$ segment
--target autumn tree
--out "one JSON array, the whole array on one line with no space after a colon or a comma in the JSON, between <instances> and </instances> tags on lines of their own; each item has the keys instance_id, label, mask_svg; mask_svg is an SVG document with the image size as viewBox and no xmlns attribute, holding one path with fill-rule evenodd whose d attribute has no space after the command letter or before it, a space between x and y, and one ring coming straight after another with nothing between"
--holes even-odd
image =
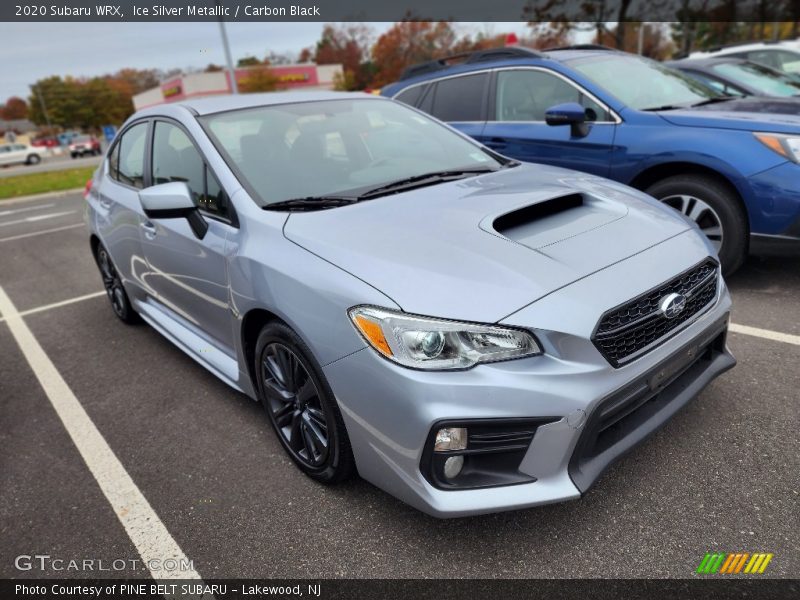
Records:
<instances>
[{"instance_id":1,"label":"autumn tree","mask_svg":"<svg viewBox=\"0 0 800 600\"><path fill-rule=\"evenodd\" d=\"M421 62L444 57L452 54L457 41L456 33L449 22L411 21L403 21L397 23L391 28L379 37L372 49L372 59L377 68L373 82L374 87L379 87L395 81L408 66Z\"/></svg>"},{"instance_id":2,"label":"autumn tree","mask_svg":"<svg viewBox=\"0 0 800 600\"><path fill-rule=\"evenodd\" d=\"M244 93L267 92L277 90L279 81L277 77L273 74L271 70L267 68L252 68L247 70L246 75L237 81L240 91Z\"/></svg>"},{"instance_id":3,"label":"autumn tree","mask_svg":"<svg viewBox=\"0 0 800 600\"><path fill-rule=\"evenodd\" d=\"M244 67L257 66L262 64L262 61L257 58L257 57L250 55L238 59L236 67Z\"/></svg>"},{"instance_id":4,"label":"autumn tree","mask_svg":"<svg viewBox=\"0 0 800 600\"><path fill-rule=\"evenodd\" d=\"M313 61L320 65L331 64L341 64L343 68L343 74L336 83L337 89L352 90L362 89L367 86L372 74L372 66L369 60L369 49L373 34L370 28L362 24L352 23L339 25L325 24L320 39L317 43L313 55Z\"/></svg>"},{"instance_id":5,"label":"autumn tree","mask_svg":"<svg viewBox=\"0 0 800 600\"><path fill-rule=\"evenodd\" d=\"M16 96L8 98L8 99L0 111L0 118L7 120L25 119L28 115L28 108L27 103L22 99Z\"/></svg>"},{"instance_id":6,"label":"autumn tree","mask_svg":"<svg viewBox=\"0 0 800 600\"><path fill-rule=\"evenodd\" d=\"M627 52L638 53L639 49L639 34L640 28L644 28L642 34L642 55L659 60L663 60L672 56L675 47L665 26L660 23L636 23L630 22L625 29L625 38L621 41L617 37L618 32L616 28L604 32L599 39L595 38L594 42L612 47L616 47Z\"/></svg>"}]
</instances>

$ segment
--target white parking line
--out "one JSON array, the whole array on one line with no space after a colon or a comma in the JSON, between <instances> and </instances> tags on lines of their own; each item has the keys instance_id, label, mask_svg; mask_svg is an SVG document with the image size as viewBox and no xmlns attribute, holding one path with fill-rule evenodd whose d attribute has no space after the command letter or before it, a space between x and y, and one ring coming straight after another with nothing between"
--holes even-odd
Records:
<instances>
[{"instance_id":1,"label":"white parking line","mask_svg":"<svg viewBox=\"0 0 800 600\"><path fill-rule=\"evenodd\" d=\"M100 291L98 292L92 293L81 296L34 308L19 312L18 316L22 317L64 306L85 300L107 295L106 291ZM0 322L6 321L6 317L0 315Z\"/></svg>"},{"instance_id":2,"label":"white parking line","mask_svg":"<svg viewBox=\"0 0 800 600\"><path fill-rule=\"evenodd\" d=\"M201 576L192 568L187 568L191 564L116 456L38 342L4 290L0 286L0 316L4 316L12 334L76 447L100 487L154 579L177 578L199 580ZM159 569L156 564L166 566L176 565L175 569Z\"/></svg>"},{"instance_id":3,"label":"white parking line","mask_svg":"<svg viewBox=\"0 0 800 600\"><path fill-rule=\"evenodd\" d=\"M800 336L747 326L733 323L731 323L728 328L732 332L761 338L800 346Z\"/></svg>"},{"instance_id":4,"label":"white parking line","mask_svg":"<svg viewBox=\"0 0 800 600\"><path fill-rule=\"evenodd\" d=\"M12 220L13 221L0 222L0 227L23 223L35 222L43 220L71 214L72 214L78 211L63 211L54 213L49 213L42 215L37 215L20 219Z\"/></svg>"},{"instance_id":5,"label":"white parking line","mask_svg":"<svg viewBox=\"0 0 800 600\"><path fill-rule=\"evenodd\" d=\"M4 238L0 238L0 242L6 242L40 235L62 231L84 226L84 222L71 225L65 226L32 232L10 236Z\"/></svg>"},{"instance_id":6,"label":"white parking line","mask_svg":"<svg viewBox=\"0 0 800 600\"><path fill-rule=\"evenodd\" d=\"M50 208L56 205L53 203L46 204L29 207L20 208L16 209L9 209L0 211L0 216L5 216L17 213L43 209L44 208Z\"/></svg>"}]
</instances>

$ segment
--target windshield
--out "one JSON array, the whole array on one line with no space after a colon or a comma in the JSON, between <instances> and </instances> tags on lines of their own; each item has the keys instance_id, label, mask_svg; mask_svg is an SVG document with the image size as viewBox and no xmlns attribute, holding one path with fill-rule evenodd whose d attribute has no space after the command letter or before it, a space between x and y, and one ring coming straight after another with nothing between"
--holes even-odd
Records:
<instances>
[{"instance_id":1,"label":"windshield","mask_svg":"<svg viewBox=\"0 0 800 600\"><path fill-rule=\"evenodd\" d=\"M210 137L262 206L293 199L337 195L350 195L403 179L441 171L498 169L504 164L486 151L437 122L398 103L386 100L348 99L275 105L208 115L200 118Z\"/></svg>"},{"instance_id":2,"label":"windshield","mask_svg":"<svg viewBox=\"0 0 800 600\"><path fill-rule=\"evenodd\" d=\"M792 78L770 69L754 63L725 63L713 66L712 70L732 80L757 90L761 93L771 96L782 96L786 97L800 94L800 83Z\"/></svg>"},{"instance_id":3,"label":"windshield","mask_svg":"<svg viewBox=\"0 0 800 600\"><path fill-rule=\"evenodd\" d=\"M645 58L608 53L605 55L573 63L574 68L605 89L629 107L639 110L651 110L663 107L687 107L710 99L723 97L720 93L685 74Z\"/></svg>"},{"instance_id":4,"label":"windshield","mask_svg":"<svg viewBox=\"0 0 800 600\"><path fill-rule=\"evenodd\" d=\"M82 143L91 141L91 136L85 135L81 135L83 136L77 136L72 139L73 143Z\"/></svg>"}]
</instances>

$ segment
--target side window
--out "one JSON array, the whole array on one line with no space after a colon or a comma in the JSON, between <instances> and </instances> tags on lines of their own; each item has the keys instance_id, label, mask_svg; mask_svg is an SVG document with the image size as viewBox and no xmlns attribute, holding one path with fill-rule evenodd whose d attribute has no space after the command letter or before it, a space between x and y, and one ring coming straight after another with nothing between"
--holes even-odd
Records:
<instances>
[{"instance_id":1,"label":"side window","mask_svg":"<svg viewBox=\"0 0 800 600\"><path fill-rule=\"evenodd\" d=\"M769 50L761 50L759 51L751 51L746 54L746 58L751 61L766 65L776 69L782 70L782 65L777 52Z\"/></svg>"},{"instance_id":2,"label":"side window","mask_svg":"<svg viewBox=\"0 0 800 600\"><path fill-rule=\"evenodd\" d=\"M421 96L425 86L421 85L416 85L418 86L411 87L403 91L396 96L395 95L395 99L409 105L414 106Z\"/></svg>"},{"instance_id":3,"label":"side window","mask_svg":"<svg viewBox=\"0 0 800 600\"><path fill-rule=\"evenodd\" d=\"M160 184L172 182L185 182L196 205L202 210L225 217L227 216L227 208L223 191L208 169L202 157L186 133L180 128L167 122L157 121L155 125L153 144L152 163L153 184Z\"/></svg>"},{"instance_id":4,"label":"side window","mask_svg":"<svg viewBox=\"0 0 800 600\"><path fill-rule=\"evenodd\" d=\"M420 86L422 89L421 98L421 102L419 102L418 107L421 110L429 114L432 114L433 106L433 101L436 84L429 84L424 86Z\"/></svg>"},{"instance_id":5,"label":"side window","mask_svg":"<svg viewBox=\"0 0 800 600\"><path fill-rule=\"evenodd\" d=\"M140 123L126 130L115 147L109 159L110 163L109 170L112 178L124 184L139 188L144 188L144 163L147 123Z\"/></svg>"},{"instance_id":6,"label":"side window","mask_svg":"<svg viewBox=\"0 0 800 600\"><path fill-rule=\"evenodd\" d=\"M609 113L575 86L552 73L536 70L505 70L498 72L495 111L494 119L498 121L545 121L545 111L555 105L568 102L575 102L590 110L590 114L595 116L589 120L602 122L612 120Z\"/></svg>"},{"instance_id":7,"label":"side window","mask_svg":"<svg viewBox=\"0 0 800 600\"><path fill-rule=\"evenodd\" d=\"M442 121L483 121L482 112L486 85L489 77L488 73L481 73L450 78L439 81L436 85L431 114Z\"/></svg>"}]
</instances>

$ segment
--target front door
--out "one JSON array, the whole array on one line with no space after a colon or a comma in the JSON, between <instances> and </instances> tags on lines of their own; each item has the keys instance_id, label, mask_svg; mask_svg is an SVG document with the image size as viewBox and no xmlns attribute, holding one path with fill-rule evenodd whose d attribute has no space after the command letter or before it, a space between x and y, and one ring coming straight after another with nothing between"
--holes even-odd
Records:
<instances>
[{"instance_id":1,"label":"front door","mask_svg":"<svg viewBox=\"0 0 800 600\"><path fill-rule=\"evenodd\" d=\"M549 164L605 176L609 174L616 127L613 114L571 82L555 72L538 68L498 70L496 77L488 120L479 139L486 145L505 155L522 161ZM553 106L567 102L576 102L584 106L593 118L588 134L582 137L573 136L569 126L550 126L545 123L545 112Z\"/></svg>"},{"instance_id":2,"label":"front door","mask_svg":"<svg viewBox=\"0 0 800 600\"><path fill-rule=\"evenodd\" d=\"M198 239L185 218L146 219L141 230L141 244L148 263L148 284L159 301L187 321L198 334L230 353L234 346L233 324L229 301L229 286L226 253L226 240L233 227L227 220L225 195L196 147L186 132L176 124L165 120L157 120L154 124L151 172L153 185L178 181L186 182L197 205L208 221L209 228L203 239Z\"/></svg>"}]
</instances>

